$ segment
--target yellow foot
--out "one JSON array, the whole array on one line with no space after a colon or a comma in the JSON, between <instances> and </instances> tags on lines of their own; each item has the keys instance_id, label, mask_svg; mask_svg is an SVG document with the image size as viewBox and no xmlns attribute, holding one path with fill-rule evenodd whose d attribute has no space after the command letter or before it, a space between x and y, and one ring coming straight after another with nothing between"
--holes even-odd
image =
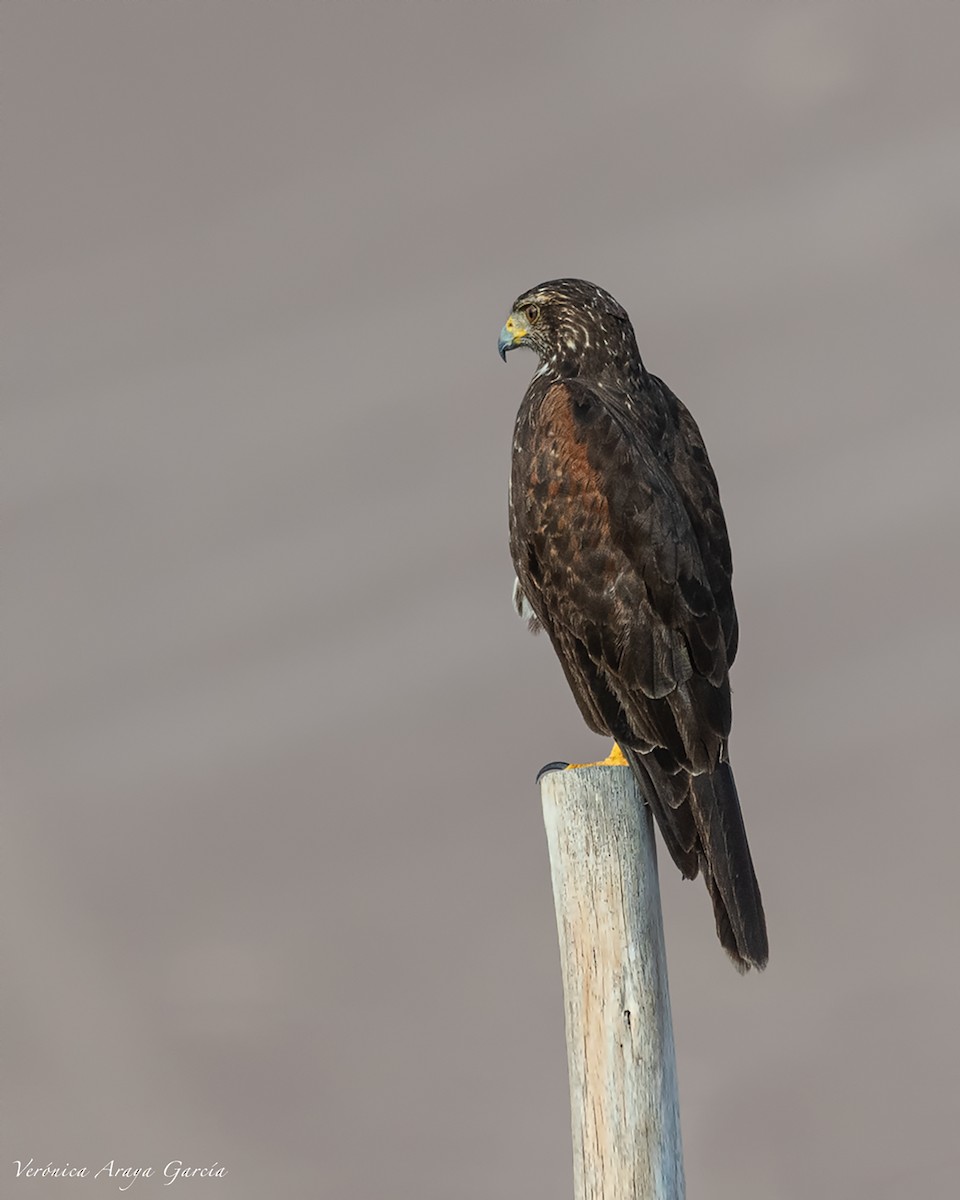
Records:
<instances>
[{"instance_id":1,"label":"yellow foot","mask_svg":"<svg viewBox=\"0 0 960 1200\"><path fill-rule=\"evenodd\" d=\"M602 765L607 766L625 766L629 765L617 743L615 742L610 753L606 759L601 762L589 763L580 763L568 764L567 769L577 769L586 767Z\"/></svg>"}]
</instances>

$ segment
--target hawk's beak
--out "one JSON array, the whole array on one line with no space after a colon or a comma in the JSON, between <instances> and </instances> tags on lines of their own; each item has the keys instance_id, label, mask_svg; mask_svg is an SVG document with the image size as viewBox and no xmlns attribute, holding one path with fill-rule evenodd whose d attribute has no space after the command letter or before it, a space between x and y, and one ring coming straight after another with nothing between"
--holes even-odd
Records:
<instances>
[{"instance_id":1,"label":"hawk's beak","mask_svg":"<svg viewBox=\"0 0 960 1200\"><path fill-rule=\"evenodd\" d=\"M522 317L512 313L499 333L498 348L501 358L505 361L507 351L517 347L529 333L529 327Z\"/></svg>"}]
</instances>

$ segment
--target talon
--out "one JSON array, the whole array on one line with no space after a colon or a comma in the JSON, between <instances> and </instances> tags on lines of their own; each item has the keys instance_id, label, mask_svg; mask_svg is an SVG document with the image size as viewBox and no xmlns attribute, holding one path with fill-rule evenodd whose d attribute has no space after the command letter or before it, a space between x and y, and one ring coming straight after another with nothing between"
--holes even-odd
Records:
<instances>
[{"instance_id":1,"label":"talon","mask_svg":"<svg viewBox=\"0 0 960 1200\"><path fill-rule=\"evenodd\" d=\"M570 764L562 761L553 761L543 766L538 772L536 778L536 782L539 783L544 775L553 771L558 770L568 769Z\"/></svg>"}]
</instances>

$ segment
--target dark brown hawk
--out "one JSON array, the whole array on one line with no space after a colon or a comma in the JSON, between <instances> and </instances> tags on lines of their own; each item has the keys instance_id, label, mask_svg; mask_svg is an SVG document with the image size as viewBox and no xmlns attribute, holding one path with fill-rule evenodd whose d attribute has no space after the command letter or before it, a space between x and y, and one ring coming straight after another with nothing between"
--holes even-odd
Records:
<instances>
[{"instance_id":1,"label":"dark brown hawk","mask_svg":"<svg viewBox=\"0 0 960 1200\"><path fill-rule=\"evenodd\" d=\"M614 737L635 773L673 858L687 879L702 872L713 903L719 939L739 969L765 966L769 954L764 915L727 751L732 720L728 672L737 650L738 626L731 586L732 560L716 480L697 424L667 386L644 368L628 314L606 291L580 279L557 279L520 295L500 335L500 353L522 345L534 350L541 361L519 408L514 437L510 506L511 551L517 573L517 609L548 633L588 727Z\"/></svg>"}]
</instances>

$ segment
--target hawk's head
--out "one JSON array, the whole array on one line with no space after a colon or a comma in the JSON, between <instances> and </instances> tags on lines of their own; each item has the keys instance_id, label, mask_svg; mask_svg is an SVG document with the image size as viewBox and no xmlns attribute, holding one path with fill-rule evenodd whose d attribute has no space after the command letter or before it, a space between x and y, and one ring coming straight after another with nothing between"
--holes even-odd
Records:
<instances>
[{"instance_id":1,"label":"hawk's head","mask_svg":"<svg viewBox=\"0 0 960 1200\"><path fill-rule=\"evenodd\" d=\"M632 326L626 312L610 294L600 287L580 279L559 279L546 282L525 292L517 299L501 332L498 347L504 360L507 351L522 345L534 349L541 361L541 374L551 374L561 378L581 377L593 379L612 372L621 379L643 370Z\"/></svg>"}]
</instances>

